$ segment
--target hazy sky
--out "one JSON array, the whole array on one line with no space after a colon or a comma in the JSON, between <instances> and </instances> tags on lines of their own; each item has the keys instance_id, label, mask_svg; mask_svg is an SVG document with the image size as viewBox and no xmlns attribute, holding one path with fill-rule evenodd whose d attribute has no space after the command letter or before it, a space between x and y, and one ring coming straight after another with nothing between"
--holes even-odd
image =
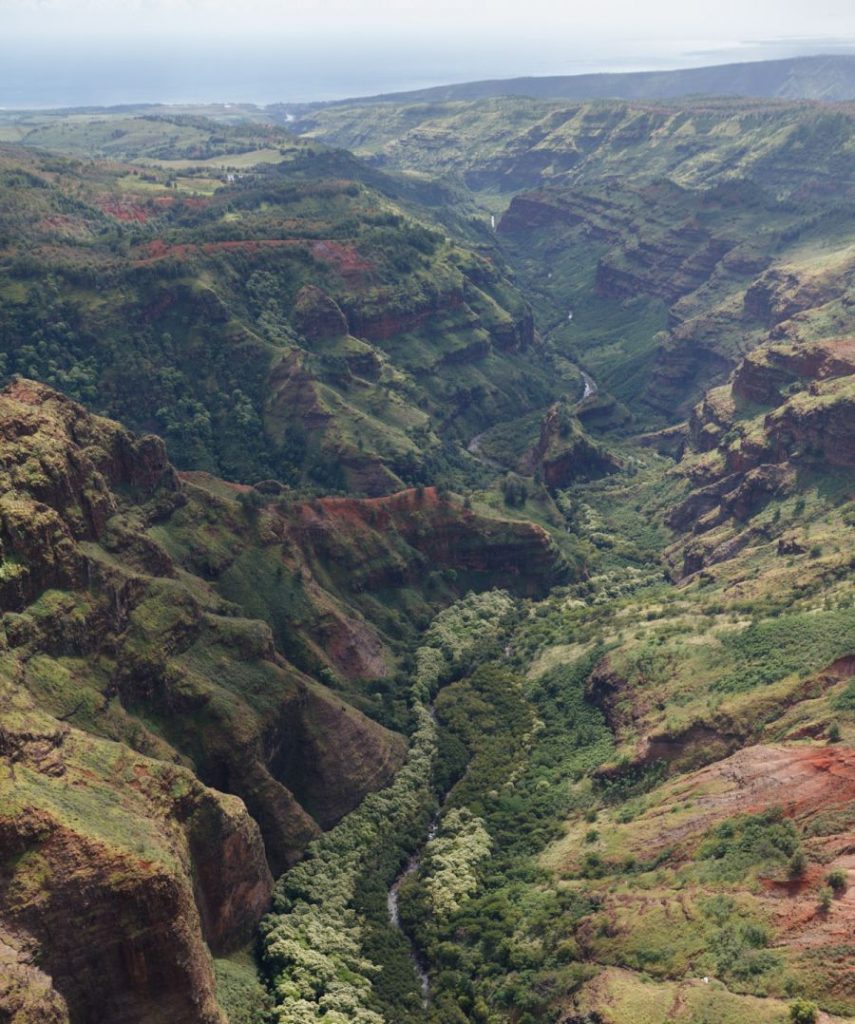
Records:
<instances>
[{"instance_id":1,"label":"hazy sky","mask_svg":"<svg viewBox=\"0 0 855 1024\"><path fill-rule=\"evenodd\" d=\"M479 78L662 68L840 51L855 52L855 1L843 0L477 0L0 0L0 106L33 106L152 101L249 100L260 102L333 98Z\"/></svg>"},{"instance_id":2,"label":"hazy sky","mask_svg":"<svg viewBox=\"0 0 855 1024\"><path fill-rule=\"evenodd\" d=\"M721 0L694 3L690 0L595 0L562 2L554 0L333 0L0 0L1 32L20 33L134 33L156 34L192 30L215 34L268 35L272 32L321 34L355 30L395 35L426 31L437 36L517 33L548 38L557 32L594 37L643 35L713 41L758 38L855 36L855 5L849 0Z\"/></svg>"}]
</instances>

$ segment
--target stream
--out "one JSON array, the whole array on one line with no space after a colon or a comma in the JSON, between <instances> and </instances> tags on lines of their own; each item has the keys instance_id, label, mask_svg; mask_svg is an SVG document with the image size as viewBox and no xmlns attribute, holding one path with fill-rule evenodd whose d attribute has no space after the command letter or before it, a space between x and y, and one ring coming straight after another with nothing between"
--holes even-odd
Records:
<instances>
[{"instance_id":1,"label":"stream","mask_svg":"<svg viewBox=\"0 0 855 1024\"><path fill-rule=\"evenodd\" d=\"M409 955L420 982L424 1004L428 1005L430 997L430 982L426 963L410 939L401 927L400 920L399 898L400 888L407 878L419 869L424 846L436 836L440 819L436 816L431 823L425 841L419 849L412 854L388 891L387 898L387 905L390 924L402 933L407 940L409 947Z\"/></svg>"},{"instance_id":2,"label":"stream","mask_svg":"<svg viewBox=\"0 0 855 1024\"><path fill-rule=\"evenodd\" d=\"M431 822L424 842L410 857L389 888L387 895L388 918L392 927L401 932L409 945L409 955L420 982L424 1004L428 1006L430 999L430 980L425 960L401 926L400 919L400 889L406 879L420 868L424 846L438 834L439 814ZM486 432L474 436L467 445L467 451L489 467L499 471L506 469L481 451L482 440ZM582 401L598 394L598 386L594 379L585 371L578 368L584 384ZM431 715L436 725L436 715L431 708Z\"/></svg>"},{"instance_id":3,"label":"stream","mask_svg":"<svg viewBox=\"0 0 855 1024\"><path fill-rule=\"evenodd\" d=\"M592 377L587 373L580 369L580 373L583 379L584 385L584 389L582 398L583 400L596 395L598 391L598 386Z\"/></svg>"},{"instance_id":4,"label":"stream","mask_svg":"<svg viewBox=\"0 0 855 1024\"><path fill-rule=\"evenodd\" d=\"M467 446L467 451L476 457L486 466L500 472L506 472L508 467L501 464L482 452L482 441L488 431L484 431L472 438ZM594 396L598 393L598 384L586 371L579 369L584 386L581 401Z\"/></svg>"},{"instance_id":5,"label":"stream","mask_svg":"<svg viewBox=\"0 0 855 1024\"><path fill-rule=\"evenodd\" d=\"M504 472L507 468L483 453L481 449L482 440L487 432L486 431L472 438L467 447L467 451L478 458L483 464L491 468L500 472Z\"/></svg>"}]
</instances>

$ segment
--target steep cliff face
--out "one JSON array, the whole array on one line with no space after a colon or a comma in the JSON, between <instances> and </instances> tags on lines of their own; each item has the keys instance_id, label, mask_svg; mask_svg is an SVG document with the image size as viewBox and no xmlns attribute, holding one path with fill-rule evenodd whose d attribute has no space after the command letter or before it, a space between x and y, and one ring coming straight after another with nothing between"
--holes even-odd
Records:
<instances>
[{"instance_id":1,"label":"steep cliff face","mask_svg":"<svg viewBox=\"0 0 855 1024\"><path fill-rule=\"evenodd\" d=\"M189 502L157 439L137 440L114 424L87 415L80 407L42 386L19 380L5 391L2 413L7 453L2 536L7 590L7 637L18 658L26 661L41 654L92 659L93 678L86 680L85 665L76 666L54 687L39 677L34 683L57 713L85 721L98 732L134 743L141 750L160 753L164 738L174 754L189 760L206 781L242 796L262 825L272 865L278 870L296 857L318 828L281 781L271 774L272 754L285 723L328 698L277 652L270 629L246 619L203 584L187 587L167 550L146 532L146 525L157 521L161 531ZM349 720L365 748L361 781L353 786L352 801L389 779L403 754L403 744L356 713ZM146 723L136 740L131 726L117 721L108 704L116 696L122 708ZM76 687L85 689L80 708L75 702ZM210 659L220 657L217 671Z\"/></svg>"},{"instance_id":2,"label":"steep cliff face","mask_svg":"<svg viewBox=\"0 0 855 1024\"><path fill-rule=\"evenodd\" d=\"M336 302L316 286L306 285L300 290L295 298L292 314L292 320L297 331L313 342L318 342L337 338L348 333L347 320Z\"/></svg>"},{"instance_id":3,"label":"steep cliff face","mask_svg":"<svg viewBox=\"0 0 855 1024\"><path fill-rule=\"evenodd\" d=\"M812 108L803 104L701 98L676 104L549 102L510 98L410 106L406 99L374 107L341 105L312 113L305 126L313 137L348 144L382 164L413 171L453 175L475 192L505 193L510 201L497 230L517 275L515 281L536 304L539 322L555 352L582 363L606 391L629 404L645 428L682 421L707 388L724 381L748 351L771 340L806 340L846 332L853 292L852 223L847 203L855 188L848 153L853 111Z\"/></svg>"},{"instance_id":4,"label":"steep cliff face","mask_svg":"<svg viewBox=\"0 0 855 1024\"><path fill-rule=\"evenodd\" d=\"M716 228L695 217L690 193L670 182L658 182L642 188L606 189L601 193L547 189L514 197L499 224L500 233L512 236L537 229L550 228L560 224L584 229L585 237L608 243L612 246L598 261L594 283L598 295L622 301L642 293L657 295L670 304L702 285L739 244L738 238L716 233ZM669 207L675 213L672 219L660 214Z\"/></svg>"},{"instance_id":5,"label":"steep cliff face","mask_svg":"<svg viewBox=\"0 0 855 1024\"><path fill-rule=\"evenodd\" d=\"M0 1003L7 1018L14 1024L28 1024L32 1022L43 1022L47 1024L69 1024L68 1006L53 986L50 977L31 963L32 951L21 937L0 932Z\"/></svg>"},{"instance_id":6,"label":"steep cliff face","mask_svg":"<svg viewBox=\"0 0 855 1024\"><path fill-rule=\"evenodd\" d=\"M668 513L670 527L699 539L676 547L682 555L684 575L733 556L759 534L749 521L774 498L797 491L800 472L832 474L855 467L855 362L852 339L844 338L797 344L772 344L756 349L740 363L730 384L709 391L691 413L688 435L689 446L680 467L691 488L687 496ZM772 523L764 523L759 533L770 538L777 532ZM793 542L780 537L781 553L787 553Z\"/></svg>"},{"instance_id":7,"label":"steep cliff face","mask_svg":"<svg viewBox=\"0 0 855 1024\"><path fill-rule=\"evenodd\" d=\"M323 671L327 680L382 678L394 664L394 641L408 638L421 618L471 587L500 585L535 594L567 571L544 531L527 524L475 516L431 489L372 500L328 499L302 504L271 480L266 494L201 474L178 476L157 437L137 438L109 420L100 419L46 386L19 378L0 393L2 637L0 662L0 844L0 925L11 978L2 992L5 1007L23 1007L19 1021L55 1020L221 1024L209 955L225 954L248 941L269 897L273 876L300 857L308 842L394 776L407 745L312 677Z\"/></svg>"},{"instance_id":8,"label":"steep cliff face","mask_svg":"<svg viewBox=\"0 0 855 1024\"><path fill-rule=\"evenodd\" d=\"M359 502L351 499L324 498L317 506L302 506L299 527L303 547L317 563L331 566L355 593L369 593L416 585L426 571L435 573L450 569L466 579L455 583L461 590L495 585L522 595L534 595L564 578L568 571L547 533L540 527L501 518L486 518L463 508L456 502L439 496L435 487L405 491L387 498Z\"/></svg>"},{"instance_id":9,"label":"steep cliff face","mask_svg":"<svg viewBox=\"0 0 855 1024\"><path fill-rule=\"evenodd\" d=\"M162 441L152 437L136 439L95 417L81 417L79 407L59 394L26 381L17 381L5 392L3 427L4 440L2 519L0 534L4 563L9 567L4 575L4 608L17 611L48 587L74 587L81 584L86 567L76 544L81 541L97 541L104 533L108 519L119 507L112 490L127 489L144 501L160 488L166 495L177 487L175 475L168 463Z\"/></svg>"},{"instance_id":10,"label":"steep cliff face","mask_svg":"<svg viewBox=\"0 0 855 1024\"><path fill-rule=\"evenodd\" d=\"M557 404L549 409L542 422L539 441L524 458L523 467L526 471L542 475L543 481L551 491L567 487L576 481L593 479L621 469L619 460L587 435L565 405Z\"/></svg>"},{"instance_id":11,"label":"steep cliff face","mask_svg":"<svg viewBox=\"0 0 855 1024\"><path fill-rule=\"evenodd\" d=\"M347 680L377 679L389 674L395 643L414 637L416 629L440 607L473 589L496 586L530 596L567 577L570 569L546 532L533 524L473 513L452 496L440 496L435 487L416 488L375 499L323 498L309 502L292 499L287 491L277 496L253 495L262 505L248 537L245 517L235 499L240 493L203 474L183 474L188 503L154 531L181 566L207 578L222 596L268 623L278 648L303 670L317 673L327 670ZM225 527L225 536L206 538L200 525L213 517Z\"/></svg>"},{"instance_id":12,"label":"steep cliff face","mask_svg":"<svg viewBox=\"0 0 855 1024\"><path fill-rule=\"evenodd\" d=\"M309 113L302 125L312 137L351 149L389 167L458 176L473 190L530 191L549 184L580 187L607 179L623 183L669 177L683 184L720 183L729 188L751 175L761 186L814 198L828 195L832 181L843 194L852 189L852 172L844 146L851 130L852 110L844 106L825 108L805 103L700 96L692 99L651 103L643 100L604 98L596 102L550 99L537 100L527 97L508 96L470 100L422 102L404 96L377 105L337 104ZM814 160L804 161L805 146L809 144Z\"/></svg>"},{"instance_id":13,"label":"steep cliff face","mask_svg":"<svg viewBox=\"0 0 855 1024\"><path fill-rule=\"evenodd\" d=\"M306 343L274 358L265 386L265 430L282 447L300 438L302 457L317 467L314 477L331 488L375 497L402 489L407 481L426 479L425 461L451 449L443 445L444 435L464 437L515 411L533 387L536 394L552 394L538 363L531 309L503 291L499 274L485 262L459 269L453 265L438 267L430 280L420 281L413 287L337 288L337 299L315 287L304 286L290 315Z\"/></svg>"},{"instance_id":14,"label":"steep cliff face","mask_svg":"<svg viewBox=\"0 0 855 1024\"><path fill-rule=\"evenodd\" d=\"M686 415L704 389L726 378L748 350L773 340L801 341L829 334L829 324L845 324L854 273L848 244L834 240L823 257L799 240L816 226L807 213L747 180L687 187L671 178L646 182L564 186L556 184L514 197L498 227L530 287L543 296L556 324L552 331L558 347L580 358L605 389L632 403L635 415L665 424Z\"/></svg>"},{"instance_id":15,"label":"steep cliff face","mask_svg":"<svg viewBox=\"0 0 855 1024\"><path fill-rule=\"evenodd\" d=\"M150 180L144 196L128 197L115 166L68 164L56 175L48 157L32 151L2 148L0 169L15 185L15 219L0 213L0 251L17 266L14 282L0 269L4 300L0 339L5 371L49 382L138 429L165 437L176 465L253 483L271 476L332 491L378 495L430 480L437 464L459 472L468 462L459 441L514 415L525 401L552 401L560 390L536 355L531 308L509 279L505 265L466 242L464 233L437 230L440 205L420 205L421 188L388 178L345 153L307 153L301 145L292 160L259 169L209 196L183 196ZM111 248L102 241L111 232L122 232L128 244ZM90 289L109 276L96 311ZM57 288L41 288L45 267L56 274ZM18 244L32 245L32 256L18 262ZM11 186L1 177L0 202ZM140 216L127 220L128 203Z\"/></svg>"},{"instance_id":16,"label":"steep cliff face","mask_svg":"<svg viewBox=\"0 0 855 1024\"><path fill-rule=\"evenodd\" d=\"M18 1021L168 1021L221 1023L224 1019L216 1003L210 950L223 954L247 942L273 888L260 833L241 801L204 787L187 768L135 754L128 746L93 737L40 710L24 682L9 680L10 657L6 654L2 687L4 706L0 733L8 770L0 784L0 899L3 929L14 936L19 987L39 998L21 997ZM0 1003L5 1010L17 1005L11 994L3 992Z\"/></svg>"}]
</instances>

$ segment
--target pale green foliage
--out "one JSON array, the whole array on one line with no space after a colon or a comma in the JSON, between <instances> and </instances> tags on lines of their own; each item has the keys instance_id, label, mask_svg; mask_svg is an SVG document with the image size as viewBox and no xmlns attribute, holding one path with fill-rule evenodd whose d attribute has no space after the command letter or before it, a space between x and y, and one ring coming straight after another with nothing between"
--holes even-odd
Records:
<instances>
[{"instance_id":1,"label":"pale green foliage","mask_svg":"<svg viewBox=\"0 0 855 1024\"><path fill-rule=\"evenodd\" d=\"M425 635L423 643L416 655L416 675L413 686L413 698L424 703L432 697L441 681L451 668L459 665L477 648L487 643L497 635L514 606L514 600L504 591L494 591L478 595L471 594L437 615Z\"/></svg>"},{"instance_id":2,"label":"pale green foliage","mask_svg":"<svg viewBox=\"0 0 855 1024\"><path fill-rule=\"evenodd\" d=\"M794 1024L814 1024L818 1016L818 1007L814 1002L803 999L797 999L790 1005L789 1012L790 1021Z\"/></svg>"},{"instance_id":3,"label":"pale green foliage","mask_svg":"<svg viewBox=\"0 0 855 1024\"><path fill-rule=\"evenodd\" d=\"M465 808L455 808L446 815L439 835L426 845L424 862L427 876L426 885L434 917L438 920L445 920L460 909L463 902L476 891L478 884L478 866L490 855L491 839L482 819L475 816Z\"/></svg>"},{"instance_id":4,"label":"pale green foliage","mask_svg":"<svg viewBox=\"0 0 855 1024\"><path fill-rule=\"evenodd\" d=\"M496 636L515 603L506 593L472 594L437 616L418 651L412 696L417 725L405 763L388 789L370 795L336 827L309 846L308 857L279 880L274 898L274 913L263 922L264 960L272 979L276 1024L387 1024L371 1007L371 977L378 970L361 953L362 919L351 907L361 872L377 850L392 842L399 842L419 828L432 801L431 779L437 744L437 728L427 703L440 685L483 644ZM455 882L459 900L474 888L476 864L489 852L489 838L478 820L457 818L457 837L451 835L446 872L449 876L456 861L464 873Z\"/></svg>"}]
</instances>

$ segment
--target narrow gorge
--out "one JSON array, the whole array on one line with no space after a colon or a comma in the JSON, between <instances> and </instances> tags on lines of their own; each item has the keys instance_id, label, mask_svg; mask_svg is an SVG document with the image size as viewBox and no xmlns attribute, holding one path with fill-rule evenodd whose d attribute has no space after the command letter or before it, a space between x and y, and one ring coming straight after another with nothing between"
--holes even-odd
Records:
<instances>
[{"instance_id":1,"label":"narrow gorge","mask_svg":"<svg viewBox=\"0 0 855 1024\"><path fill-rule=\"evenodd\" d=\"M855 114L851 101L784 95L630 97L497 95L475 91L285 106L211 104L0 113L0 1021L28 1024L838 1024L855 1020L855 555ZM831 72L811 62L786 85ZM829 95L846 80L835 61Z\"/></svg>"}]
</instances>

